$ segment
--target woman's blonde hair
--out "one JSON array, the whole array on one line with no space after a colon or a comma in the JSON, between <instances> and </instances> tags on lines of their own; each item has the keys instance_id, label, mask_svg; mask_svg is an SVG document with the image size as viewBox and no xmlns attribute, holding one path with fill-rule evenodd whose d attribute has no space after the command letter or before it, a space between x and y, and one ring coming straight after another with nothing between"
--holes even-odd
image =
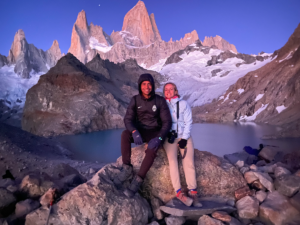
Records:
<instances>
[{"instance_id":1,"label":"woman's blonde hair","mask_svg":"<svg viewBox=\"0 0 300 225\"><path fill-rule=\"evenodd\" d=\"M165 98L165 94L164 93L165 93L165 89L166 85L170 84L173 85L175 92L175 96L181 97L180 96L178 92L178 89L175 83L171 82L169 82L165 84L163 88L163 89L163 94Z\"/></svg>"}]
</instances>

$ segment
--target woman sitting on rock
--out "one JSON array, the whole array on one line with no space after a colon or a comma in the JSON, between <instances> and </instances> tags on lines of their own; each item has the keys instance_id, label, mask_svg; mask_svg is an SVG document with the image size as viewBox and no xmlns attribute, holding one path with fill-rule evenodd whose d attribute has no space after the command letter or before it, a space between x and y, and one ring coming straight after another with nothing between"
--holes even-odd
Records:
<instances>
[{"instance_id":1,"label":"woman sitting on rock","mask_svg":"<svg viewBox=\"0 0 300 225\"><path fill-rule=\"evenodd\" d=\"M197 188L196 175L194 163L194 151L193 142L190 133L192 125L192 114L191 109L187 102L181 99L178 93L178 89L174 83L169 82L164 85L164 95L170 110L172 119L172 127L167 140L164 143L164 148L166 152L168 158L170 171L171 180L176 193L177 198L181 201L188 206L201 207L202 205L198 199L197 192ZM181 191L181 186L180 177L177 158L178 154L178 146L183 159L182 162L187 184L189 190L188 195Z\"/></svg>"}]
</instances>

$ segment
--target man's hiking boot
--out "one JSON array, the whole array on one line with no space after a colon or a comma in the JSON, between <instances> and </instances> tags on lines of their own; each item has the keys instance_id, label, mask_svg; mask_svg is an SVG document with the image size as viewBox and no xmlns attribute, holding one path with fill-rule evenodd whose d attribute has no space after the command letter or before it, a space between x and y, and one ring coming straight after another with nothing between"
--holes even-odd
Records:
<instances>
[{"instance_id":1,"label":"man's hiking boot","mask_svg":"<svg viewBox=\"0 0 300 225\"><path fill-rule=\"evenodd\" d=\"M132 173L133 169L131 165L129 165L123 164L120 173L119 173L114 177L113 182L117 188L117 189L121 189L122 188L122 184L125 180L129 178Z\"/></svg>"},{"instance_id":2,"label":"man's hiking boot","mask_svg":"<svg viewBox=\"0 0 300 225\"><path fill-rule=\"evenodd\" d=\"M193 202L193 199L187 196L186 195L186 194L181 191L179 191L176 196L179 200L187 206L191 206Z\"/></svg>"},{"instance_id":3,"label":"man's hiking boot","mask_svg":"<svg viewBox=\"0 0 300 225\"><path fill-rule=\"evenodd\" d=\"M134 197L134 196L138 191L140 187L143 182L143 179L137 175L136 175L132 181L129 187L125 189L125 191L123 192L126 196L130 198Z\"/></svg>"},{"instance_id":4,"label":"man's hiking boot","mask_svg":"<svg viewBox=\"0 0 300 225\"><path fill-rule=\"evenodd\" d=\"M202 205L199 200L198 198L197 191L192 191L191 189L188 193L188 195L193 201L193 206L196 207L202 207Z\"/></svg>"}]
</instances>

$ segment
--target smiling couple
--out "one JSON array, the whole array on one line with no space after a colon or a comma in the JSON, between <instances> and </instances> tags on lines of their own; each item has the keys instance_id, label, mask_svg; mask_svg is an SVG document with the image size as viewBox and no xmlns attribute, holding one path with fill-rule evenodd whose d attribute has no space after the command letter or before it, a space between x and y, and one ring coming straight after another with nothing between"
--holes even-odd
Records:
<instances>
[{"instance_id":1,"label":"smiling couple","mask_svg":"<svg viewBox=\"0 0 300 225\"><path fill-rule=\"evenodd\" d=\"M128 197L133 197L141 185L148 171L152 165L157 154L159 147L163 146L166 152L169 162L171 180L178 199L188 206L200 207L202 206L197 197L197 190L196 176L194 164L194 151L193 142L190 134L192 125L192 116L191 109L185 100L181 99L178 93L178 89L174 83L165 83L163 91L165 99L155 93L155 84L152 75L148 74L142 74L139 78L138 82L139 94L134 96L131 100L127 109L124 121L126 129L122 133L121 138L122 168L120 173L113 180L116 187L120 189L124 181L130 177L133 172L131 161L131 143L135 143L135 145L141 145L147 141L148 146L145 152L146 153L141 165L139 172L135 175L129 187L125 189L124 194ZM181 191L180 177L177 158L178 152L178 147L183 155L183 167L189 191L187 195Z\"/></svg>"}]
</instances>

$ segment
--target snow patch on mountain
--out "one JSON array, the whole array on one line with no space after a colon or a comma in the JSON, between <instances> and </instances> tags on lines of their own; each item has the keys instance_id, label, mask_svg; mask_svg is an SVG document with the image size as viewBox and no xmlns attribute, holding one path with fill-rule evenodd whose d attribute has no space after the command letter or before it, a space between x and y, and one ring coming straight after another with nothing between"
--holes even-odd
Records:
<instances>
[{"instance_id":1,"label":"snow patch on mountain","mask_svg":"<svg viewBox=\"0 0 300 225\"><path fill-rule=\"evenodd\" d=\"M255 101L257 101L261 99L264 95L265 94L258 94L256 98L255 97Z\"/></svg>"},{"instance_id":2,"label":"snow patch on mountain","mask_svg":"<svg viewBox=\"0 0 300 225\"><path fill-rule=\"evenodd\" d=\"M11 66L5 66L0 69L0 99L8 108L14 112L14 114L8 116L15 119L19 119L16 117L21 117L26 98L26 94L29 89L38 82L40 76L46 72L34 73L33 70L30 74L31 78L29 79L23 79L18 76L14 71L15 64ZM3 114L1 120L5 119Z\"/></svg>"},{"instance_id":3,"label":"snow patch on mountain","mask_svg":"<svg viewBox=\"0 0 300 225\"><path fill-rule=\"evenodd\" d=\"M276 109L279 115L279 113L280 113L287 108L288 107L286 107L283 105L279 106L277 106Z\"/></svg>"},{"instance_id":4,"label":"snow patch on mountain","mask_svg":"<svg viewBox=\"0 0 300 225\"><path fill-rule=\"evenodd\" d=\"M223 95L230 85L234 84L237 80L245 75L249 72L257 69L272 61L272 59L268 58L262 62L256 61L251 64L242 64L237 68L236 63L243 63L243 59L233 58L228 58L223 63L207 66L207 61L212 59L212 56L219 55L222 51L218 49L210 49L209 53L206 54L198 50L180 55L181 61L177 63L174 63L163 66L165 59L147 69L159 72L164 75L167 81L172 82L178 85L179 92L188 102L193 107L209 103ZM219 73L215 76L212 76L212 70L221 69L223 73ZM221 77L221 74L228 72L226 71L231 71L225 76ZM162 92L162 87L157 90Z\"/></svg>"},{"instance_id":5,"label":"snow patch on mountain","mask_svg":"<svg viewBox=\"0 0 300 225\"><path fill-rule=\"evenodd\" d=\"M101 43L99 43L97 39L93 37L90 37L89 41L89 45L91 49L95 49L101 52L104 52L105 53L110 51L112 47L113 46L107 46L107 44Z\"/></svg>"},{"instance_id":6,"label":"snow patch on mountain","mask_svg":"<svg viewBox=\"0 0 300 225\"><path fill-rule=\"evenodd\" d=\"M245 121L254 121L259 114L267 108L268 104L262 104L262 106L251 116L247 116L245 115L239 118L241 119L238 120L242 121L244 120Z\"/></svg>"}]
</instances>

